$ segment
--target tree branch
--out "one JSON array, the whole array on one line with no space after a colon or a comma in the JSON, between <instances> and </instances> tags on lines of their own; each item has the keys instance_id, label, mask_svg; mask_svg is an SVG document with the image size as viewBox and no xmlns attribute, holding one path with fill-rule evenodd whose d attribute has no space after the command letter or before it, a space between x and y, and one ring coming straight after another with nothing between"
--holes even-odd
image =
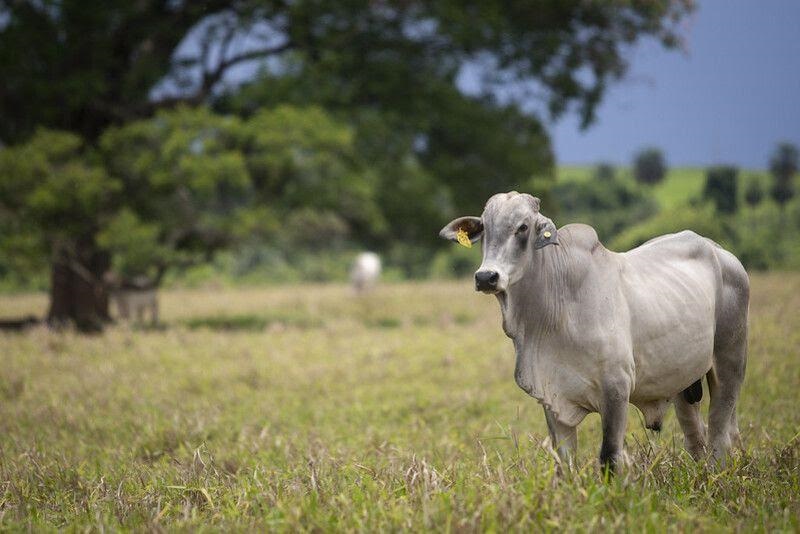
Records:
<instances>
[{"instance_id":1,"label":"tree branch","mask_svg":"<svg viewBox=\"0 0 800 534\"><path fill-rule=\"evenodd\" d=\"M275 47L263 48L249 51L221 60L218 66L212 71L205 73L203 79L200 90L206 97L213 87L222 77L228 69L238 64L263 58L284 52L292 47L291 41L288 40L284 43Z\"/></svg>"},{"instance_id":2,"label":"tree branch","mask_svg":"<svg viewBox=\"0 0 800 534\"><path fill-rule=\"evenodd\" d=\"M250 61L256 60L279 54L295 47L288 41L278 46L250 50L223 60L211 71L207 71L203 68L202 80L197 90L191 94L167 96L148 103L149 112L159 108L173 107L182 103L195 104L200 104L208 97L214 87L222 78L228 69L236 65Z\"/></svg>"}]
</instances>

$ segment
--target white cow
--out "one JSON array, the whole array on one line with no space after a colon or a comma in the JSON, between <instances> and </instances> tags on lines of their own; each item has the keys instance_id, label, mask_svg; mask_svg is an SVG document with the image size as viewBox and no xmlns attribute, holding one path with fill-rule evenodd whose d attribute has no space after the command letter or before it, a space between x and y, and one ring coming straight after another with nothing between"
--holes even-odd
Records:
<instances>
[{"instance_id":1,"label":"white cow","mask_svg":"<svg viewBox=\"0 0 800 534\"><path fill-rule=\"evenodd\" d=\"M483 238L483 261L475 276L476 290L496 295L500 305L505 333L513 340L516 354L515 380L520 387L543 404L551 439L563 461L570 462L577 445L576 427L589 412L601 413L603 437L599 460L605 469L614 470L622 451L629 401L643 413L647 427L658 431L669 402L674 403L688 451L697 459L705 454L707 440L714 458L722 464L732 441L739 438L735 407L745 372L749 289L748 276L738 259L712 241L689 231L658 237L626 253L615 253L604 248L592 227L574 223L558 229L539 210L540 200L529 195L512 192L491 196L481 217L463 217L450 222L439 234L446 239L468 238L473 242ZM707 379L710 396L708 438L699 412L703 375Z\"/></svg>"},{"instance_id":2,"label":"white cow","mask_svg":"<svg viewBox=\"0 0 800 534\"><path fill-rule=\"evenodd\" d=\"M362 252L356 256L351 268L350 277L351 283L353 288L356 293L366 292L375 286L381 274L381 259L376 253L370 252Z\"/></svg>"}]
</instances>

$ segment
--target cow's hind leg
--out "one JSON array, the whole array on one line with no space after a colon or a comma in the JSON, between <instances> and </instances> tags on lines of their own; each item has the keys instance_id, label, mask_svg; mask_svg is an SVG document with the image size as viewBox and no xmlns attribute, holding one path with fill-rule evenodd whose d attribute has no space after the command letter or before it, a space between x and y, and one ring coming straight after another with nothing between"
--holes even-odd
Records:
<instances>
[{"instance_id":1,"label":"cow's hind leg","mask_svg":"<svg viewBox=\"0 0 800 534\"><path fill-rule=\"evenodd\" d=\"M709 443L714 459L723 466L727 453L733 443L739 443L739 433L736 418L736 407L744 370L742 365L741 373L736 369L728 369L724 370L712 368L707 375L711 399L709 411Z\"/></svg>"},{"instance_id":2,"label":"cow's hind leg","mask_svg":"<svg viewBox=\"0 0 800 534\"><path fill-rule=\"evenodd\" d=\"M713 365L707 376L710 394L709 423L709 445L714 458L719 464L724 464L727 453L732 443L738 441L738 425L736 421L736 405L744 376L746 364L747 336L747 317L749 294L749 287L746 272L738 266L727 264L723 261L723 286L722 302L718 304L714 344Z\"/></svg>"},{"instance_id":3,"label":"cow's hind leg","mask_svg":"<svg viewBox=\"0 0 800 534\"><path fill-rule=\"evenodd\" d=\"M685 446L688 451L695 460L699 460L705 455L706 443L706 429L701 417L699 402L689 402L683 392L674 397L676 415L684 435L684 440Z\"/></svg>"}]
</instances>

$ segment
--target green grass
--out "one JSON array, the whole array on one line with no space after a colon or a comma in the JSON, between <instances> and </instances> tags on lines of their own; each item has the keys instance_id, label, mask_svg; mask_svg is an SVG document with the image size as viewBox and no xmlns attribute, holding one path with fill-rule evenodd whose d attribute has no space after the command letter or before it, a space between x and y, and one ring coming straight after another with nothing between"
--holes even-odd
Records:
<instances>
[{"instance_id":1,"label":"green grass","mask_svg":"<svg viewBox=\"0 0 800 534\"><path fill-rule=\"evenodd\" d=\"M656 197L663 208L667 209L676 207L686 204L693 198L698 198L701 196L705 181L705 169L699 168L679 168L675 169L671 169L665 179L654 187L653 193Z\"/></svg>"},{"instance_id":2,"label":"green grass","mask_svg":"<svg viewBox=\"0 0 800 534\"><path fill-rule=\"evenodd\" d=\"M558 181L566 181L583 182L593 179L593 175L595 168L592 166L562 165L557 167L556 177ZM627 176L628 172L626 168L617 168L617 172L621 175L625 174Z\"/></svg>"},{"instance_id":3,"label":"green grass","mask_svg":"<svg viewBox=\"0 0 800 534\"><path fill-rule=\"evenodd\" d=\"M0 334L0 530L213 529L300 531L477 530L796 531L800 526L800 363L800 274L754 276L749 367L739 409L745 451L736 453L729 468L717 473L688 459L673 414L660 435L644 431L638 413L632 410L626 444L634 464L609 484L600 482L595 458L600 442L599 418L591 415L580 428L578 468L571 476L556 480L554 458L543 445L546 431L540 407L514 385L512 343L502 334L496 301L474 293L468 282L383 285L374 294L356 298L343 286L306 285L287 288L168 292L161 297L165 328L141 330L120 325L95 338L37 328L22 334ZM2 314L41 313L47 303L42 295L0 297Z\"/></svg>"}]
</instances>

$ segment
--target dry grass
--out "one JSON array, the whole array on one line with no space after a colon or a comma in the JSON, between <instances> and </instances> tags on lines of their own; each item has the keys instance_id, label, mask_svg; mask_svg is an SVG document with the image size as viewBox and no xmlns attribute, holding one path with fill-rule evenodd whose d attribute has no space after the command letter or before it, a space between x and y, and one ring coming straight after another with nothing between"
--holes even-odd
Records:
<instances>
[{"instance_id":1,"label":"dry grass","mask_svg":"<svg viewBox=\"0 0 800 534\"><path fill-rule=\"evenodd\" d=\"M599 445L598 417L591 415L580 429L580 468L567 479L554 481L554 459L541 444L546 434L540 407L513 384L513 347L502 334L496 302L472 292L468 282L389 285L364 298L355 298L342 286L170 292L163 296L164 329L132 329L120 325L95 338L37 328L22 334L0 334L0 529L167 529L184 528L299 530L575 530L798 530L800 526L800 360L800 274L753 277L751 354L740 410L745 449L725 472L712 472L688 459L673 415L660 435L644 431L637 412L631 411L627 446L635 466L610 483L600 483L594 459ZM41 296L0 297L0 314L42 313L46 303Z\"/></svg>"}]
</instances>

